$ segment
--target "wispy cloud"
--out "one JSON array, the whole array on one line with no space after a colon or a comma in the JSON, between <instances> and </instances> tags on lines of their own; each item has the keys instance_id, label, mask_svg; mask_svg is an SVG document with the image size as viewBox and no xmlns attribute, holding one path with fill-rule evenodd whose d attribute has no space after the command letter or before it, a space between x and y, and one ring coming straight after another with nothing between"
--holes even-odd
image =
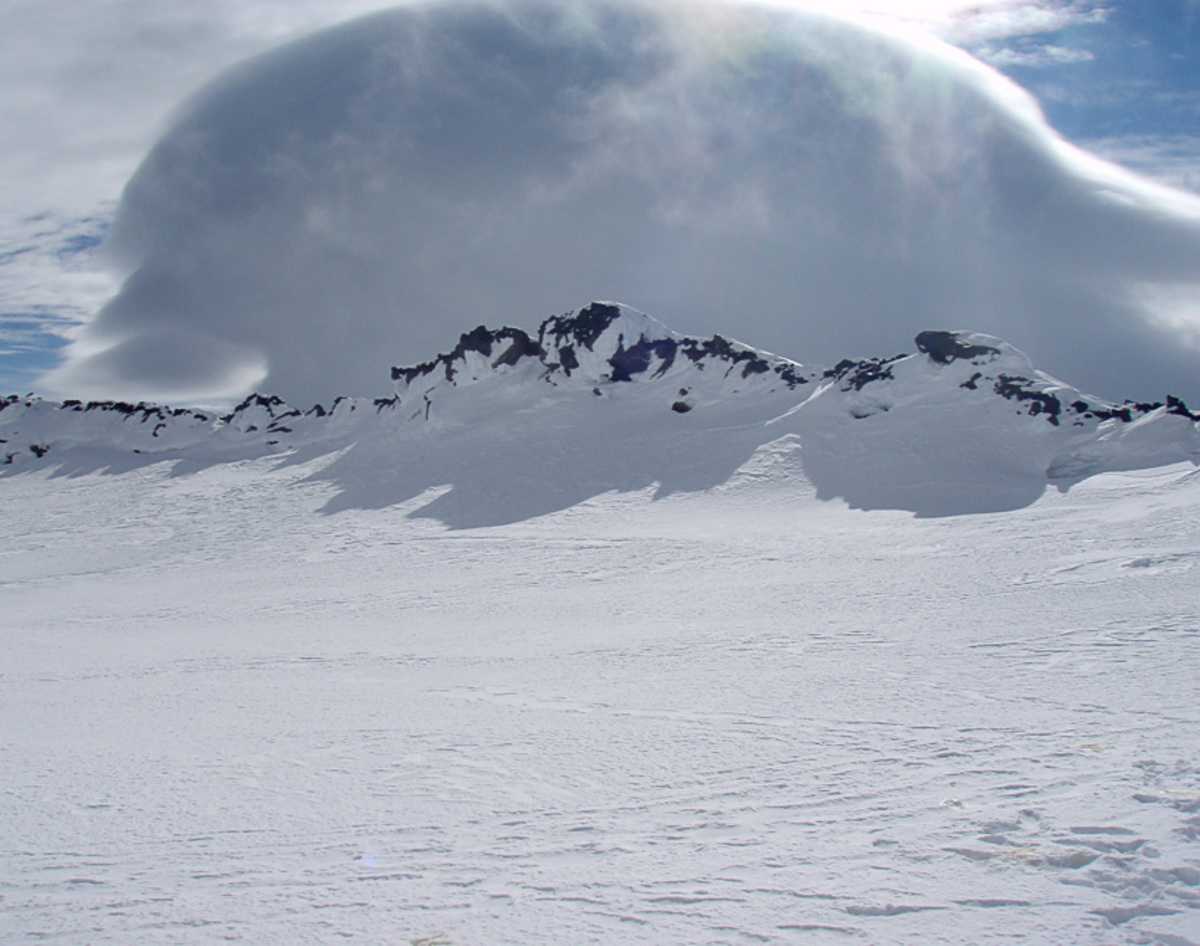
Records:
<instances>
[{"instance_id":1,"label":"wispy cloud","mask_svg":"<svg viewBox=\"0 0 1200 946\"><path fill-rule=\"evenodd\" d=\"M1200 193L1200 135L1130 135L1089 139L1081 142L1082 146L1102 157L1169 185Z\"/></svg>"},{"instance_id":2,"label":"wispy cloud","mask_svg":"<svg viewBox=\"0 0 1200 946\"><path fill-rule=\"evenodd\" d=\"M985 46L973 51L982 59L999 67L1041 68L1095 61L1095 53L1085 49L1061 46L1047 43L999 47Z\"/></svg>"},{"instance_id":3,"label":"wispy cloud","mask_svg":"<svg viewBox=\"0 0 1200 946\"><path fill-rule=\"evenodd\" d=\"M0 343L6 348L6 358L0 365L0 391L27 385L33 377L53 366L60 351L80 326L90 319L120 283L95 258L107 234L112 210L111 204L84 218L72 218L49 212L30 215L0 215L0 307Z\"/></svg>"},{"instance_id":4,"label":"wispy cloud","mask_svg":"<svg viewBox=\"0 0 1200 946\"><path fill-rule=\"evenodd\" d=\"M33 215L0 215L0 312L51 312L58 317L81 321L88 318L112 291L117 282L95 256L107 236L113 208L111 204L97 209L96 213L81 218L69 217L47 211Z\"/></svg>"},{"instance_id":5,"label":"wispy cloud","mask_svg":"<svg viewBox=\"0 0 1200 946\"><path fill-rule=\"evenodd\" d=\"M949 41L968 47L1018 37L1044 35L1083 25L1104 23L1111 15L1113 4L1099 0L906 0L902 3L884 0L780 0L787 5L862 16L882 24L898 24L918 30L933 33Z\"/></svg>"}]
</instances>

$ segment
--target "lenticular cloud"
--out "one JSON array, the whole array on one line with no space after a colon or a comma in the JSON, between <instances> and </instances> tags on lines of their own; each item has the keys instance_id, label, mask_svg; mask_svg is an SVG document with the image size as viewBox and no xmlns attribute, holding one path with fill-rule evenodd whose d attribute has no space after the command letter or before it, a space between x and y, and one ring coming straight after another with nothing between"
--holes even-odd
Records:
<instances>
[{"instance_id":1,"label":"lenticular cloud","mask_svg":"<svg viewBox=\"0 0 1200 946\"><path fill-rule=\"evenodd\" d=\"M805 361L907 350L916 330L965 326L1005 337L1071 382L1109 396L1196 393L1198 323L1189 309L1200 295L1200 202L1130 176L1066 146L1047 128L1031 100L992 70L951 48L776 4L604 0L575 4L521 0L506 4L449 1L398 8L319 33L237 67L185 104L123 193L112 244L129 275L51 383L74 393L154 397L237 395L253 384L300 401L381 390L389 364L421 361L479 322L533 326L546 316L600 297L625 300L690 333L721 332Z\"/></svg>"}]
</instances>

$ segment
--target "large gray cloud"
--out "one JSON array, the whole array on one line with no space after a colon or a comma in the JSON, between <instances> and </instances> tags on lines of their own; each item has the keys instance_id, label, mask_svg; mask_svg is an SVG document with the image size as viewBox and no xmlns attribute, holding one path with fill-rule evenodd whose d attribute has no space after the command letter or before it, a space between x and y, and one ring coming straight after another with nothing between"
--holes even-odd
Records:
<instances>
[{"instance_id":1,"label":"large gray cloud","mask_svg":"<svg viewBox=\"0 0 1200 946\"><path fill-rule=\"evenodd\" d=\"M525 324L595 297L621 298L691 332L720 331L806 361L906 349L919 328L965 326L1008 337L1048 369L1101 394L1196 393L1197 323L1188 311L1199 291L1200 202L1089 159L1054 137L1029 99L994 71L952 48L778 5L689 2L483 3L463 0L392 10L300 40L234 69L191 101L127 186L112 241L132 275L90 326L80 350L54 378L57 387L162 397L233 394L234 378L301 400L380 390L389 364L424 359L479 321ZM217 354L236 351L232 369Z\"/></svg>"}]
</instances>

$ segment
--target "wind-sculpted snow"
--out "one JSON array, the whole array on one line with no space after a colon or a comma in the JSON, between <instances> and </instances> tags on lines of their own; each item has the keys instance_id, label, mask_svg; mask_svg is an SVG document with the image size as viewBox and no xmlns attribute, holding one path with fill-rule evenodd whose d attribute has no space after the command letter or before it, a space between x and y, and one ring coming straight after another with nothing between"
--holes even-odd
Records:
<instances>
[{"instance_id":1,"label":"wind-sculpted snow","mask_svg":"<svg viewBox=\"0 0 1200 946\"><path fill-rule=\"evenodd\" d=\"M0 402L0 458L8 475L45 465L71 472L102 468L115 472L167 460L187 469L269 454L285 464L327 455L330 462L313 476L342 487L325 510L388 507L447 485L452 488L413 513L465 526L520 520L574 505L602 493L656 486L660 496L721 486L762 447L789 437L800 446L790 462L823 499L841 498L857 508L900 508L932 516L1013 508L1033 502L1051 482L1063 489L1092 474L1200 460L1200 418L1181 400L1113 403L1097 399L1037 370L1022 352L1000 339L980 333L929 331L917 335L915 353L842 361L832 367L806 366L718 335L705 339L680 335L646 314L618 303L596 302L543 322L535 337L518 328L476 328L430 362L392 369L393 394L372 399L346 398L302 410L271 396L251 395L226 414L119 402L51 402L15 396Z\"/></svg>"}]
</instances>

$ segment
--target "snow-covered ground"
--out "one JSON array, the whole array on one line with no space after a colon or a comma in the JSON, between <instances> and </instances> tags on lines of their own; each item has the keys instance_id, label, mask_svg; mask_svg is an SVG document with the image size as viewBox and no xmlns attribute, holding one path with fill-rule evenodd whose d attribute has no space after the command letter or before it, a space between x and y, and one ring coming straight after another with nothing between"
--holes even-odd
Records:
<instances>
[{"instance_id":1,"label":"snow-covered ground","mask_svg":"<svg viewBox=\"0 0 1200 946\"><path fill-rule=\"evenodd\" d=\"M550 514L490 528L452 529L436 518L407 516L436 493L387 508L330 509L342 486L312 474L331 461L246 460L189 471L164 462L113 475L58 476L38 468L3 480L4 536L0 562L0 942L93 944L272 943L504 944L901 943L1183 944L1200 941L1200 479L1191 464L1101 475L1007 513L925 518L822 501L793 463L794 440L765 444L718 486L655 497L654 486L600 494Z\"/></svg>"},{"instance_id":2,"label":"snow-covered ground","mask_svg":"<svg viewBox=\"0 0 1200 946\"><path fill-rule=\"evenodd\" d=\"M1184 405L1103 403L1035 370L1018 350L986 335L923 332L915 354L814 369L718 338L686 339L634 310L602 303L544 323L538 335L477 329L439 360L394 371L395 395L303 411L257 396L225 415L133 405L0 401L0 497L0 943L113 944L451 944L457 946L794 943L1183 945L1200 943L1200 470L1200 418Z\"/></svg>"}]
</instances>

